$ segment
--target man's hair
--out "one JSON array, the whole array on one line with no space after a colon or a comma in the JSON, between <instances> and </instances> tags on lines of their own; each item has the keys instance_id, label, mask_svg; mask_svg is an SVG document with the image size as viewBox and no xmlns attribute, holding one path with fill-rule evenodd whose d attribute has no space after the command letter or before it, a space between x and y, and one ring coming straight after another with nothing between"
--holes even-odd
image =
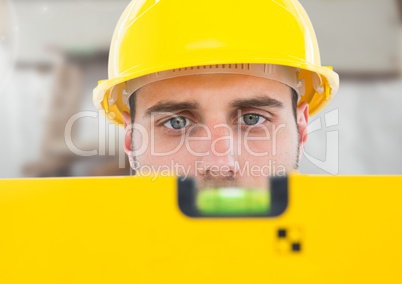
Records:
<instances>
[{"instance_id":1,"label":"man's hair","mask_svg":"<svg viewBox=\"0 0 402 284\"><path fill-rule=\"evenodd\" d=\"M129 104L131 119L131 124L134 125L134 122L136 110L136 101L137 91L135 91L129 98Z\"/></svg>"},{"instance_id":2,"label":"man's hair","mask_svg":"<svg viewBox=\"0 0 402 284\"><path fill-rule=\"evenodd\" d=\"M134 124L136 109L136 91L130 96L129 100L129 104L131 117L131 122L132 126ZM297 125L297 110L298 96L297 92L293 89L291 88L292 104L292 106L293 114Z\"/></svg>"}]
</instances>

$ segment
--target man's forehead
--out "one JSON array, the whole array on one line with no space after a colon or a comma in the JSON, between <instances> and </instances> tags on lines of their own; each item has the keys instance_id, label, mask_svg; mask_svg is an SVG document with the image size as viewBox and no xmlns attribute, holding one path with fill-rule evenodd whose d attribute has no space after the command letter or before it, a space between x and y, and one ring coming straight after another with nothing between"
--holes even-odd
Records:
<instances>
[{"instance_id":1,"label":"man's forehead","mask_svg":"<svg viewBox=\"0 0 402 284\"><path fill-rule=\"evenodd\" d=\"M291 88L282 83L263 78L239 74L204 74L198 75L185 76L167 79L151 83L141 88L137 92L137 106L139 106L147 108L155 104L172 101L197 103L198 105L219 103L228 105L234 102L251 98L260 98L265 97L277 100L285 105L291 102L290 93L291 95Z\"/></svg>"}]
</instances>

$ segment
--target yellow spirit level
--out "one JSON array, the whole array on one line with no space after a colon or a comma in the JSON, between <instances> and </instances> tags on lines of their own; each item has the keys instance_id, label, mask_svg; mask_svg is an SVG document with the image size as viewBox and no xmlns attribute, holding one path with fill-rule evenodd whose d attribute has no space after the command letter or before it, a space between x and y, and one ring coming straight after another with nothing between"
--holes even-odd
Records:
<instances>
[{"instance_id":1,"label":"yellow spirit level","mask_svg":"<svg viewBox=\"0 0 402 284\"><path fill-rule=\"evenodd\" d=\"M216 283L402 283L402 177L389 177L381 176L361 177L343 176L339 177L292 175L287 178L271 179L269 199L263 199L267 210L261 210L261 204L256 207L245 207L238 202L228 203L223 199L211 207L209 200L218 200L209 194L200 202L191 181L180 182L177 178L141 178L133 177L0 180L0 283L10 284L19 283ZM261 196L247 195L248 200L261 200ZM232 192L225 196L240 198L239 192ZM236 204L240 210L236 210L226 204ZM248 215L247 208L259 208Z\"/></svg>"}]
</instances>

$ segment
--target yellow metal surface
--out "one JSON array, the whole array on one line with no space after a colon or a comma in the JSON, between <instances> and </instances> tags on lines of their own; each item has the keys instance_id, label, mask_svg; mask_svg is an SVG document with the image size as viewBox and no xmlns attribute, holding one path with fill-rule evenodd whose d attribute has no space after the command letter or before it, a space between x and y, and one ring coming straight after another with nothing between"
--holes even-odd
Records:
<instances>
[{"instance_id":1,"label":"yellow metal surface","mask_svg":"<svg viewBox=\"0 0 402 284\"><path fill-rule=\"evenodd\" d=\"M122 93L128 80L152 73L179 68L220 64L261 63L283 65L302 69L299 78L304 79L306 90L300 102L309 102L311 115L315 114L327 104L337 91L339 86L339 77L332 69L321 65L319 49L314 29L306 12L297 0L250 0L246 1L184 0L172 0L166 1L145 0L131 2L119 20L112 40L109 58L109 79L100 81L93 94L94 103L100 109L104 109L109 120L119 124L123 124L121 111L130 111L122 99ZM317 74L319 92L313 88L313 74Z\"/></svg>"},{"instance_id":2,"label":"yellow metal surface","mask_svg":"<svg viewBox=\"0 0 402 284\"><path fill-rule=\"evenodd\" d=\"M0 283L221 283L402 283L402 227L400 223L402 216L402 177L333 177L293 175L289 181L289 204L284 214L274 218L190 218L182 214L177 205L177 183L175 178L157 178L154 182L149 178L122 177L118 178L49 179L23 180L0 180ZM292 251L292 245L301 250Z\"/></svg>"}]
</instances>

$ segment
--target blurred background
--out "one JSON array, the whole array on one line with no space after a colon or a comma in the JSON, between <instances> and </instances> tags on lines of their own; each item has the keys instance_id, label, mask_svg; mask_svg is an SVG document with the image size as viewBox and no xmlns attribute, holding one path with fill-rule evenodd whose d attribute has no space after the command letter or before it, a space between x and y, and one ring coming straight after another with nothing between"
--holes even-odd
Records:
<instances>
[{"instance_id":1,"label":"blurred background","mask_svg":"<svg viewBox=\"0 0 402 284\"><path fill-rule=\"evenodd\" d=\"M0 178L67 176L128 175L129 168L121 147L123 134L122 130L108 123L92 104L92 90L99 80L107 78L108 51L114 27L129 0L0 0L0 152ZM336 97L324 111L310 120L310 133L300 171L306 174L402 174L402 36L402 0L301 0L314 25L320 46L323 65L332 65L341 76L341 88ZM71 141L65 141L65 125L71 125ZM76 147L75 153L68 147L67 142ZM78 150L87 155L77 155Z\"/></svg>"}]
</instances>

